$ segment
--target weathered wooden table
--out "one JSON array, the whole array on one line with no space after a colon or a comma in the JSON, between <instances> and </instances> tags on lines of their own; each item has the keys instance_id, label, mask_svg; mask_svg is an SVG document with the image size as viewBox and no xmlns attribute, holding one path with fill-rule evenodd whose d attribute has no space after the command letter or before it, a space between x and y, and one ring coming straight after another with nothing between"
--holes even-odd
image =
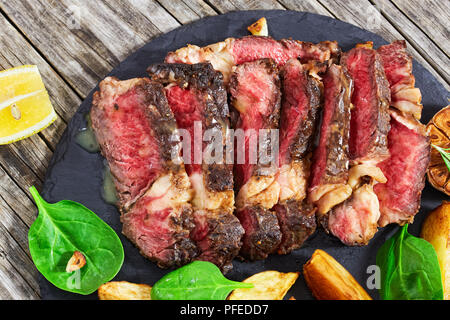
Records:
<instances>
[{"instance_id":1,"label":"weathered wooden table","mask_svg":"<svg viewBox=\"0 0 450 320\"><path fill-rule=\"evenodd\" d=\"M40 187L52 153L73 113L87 94L113 67L130 54L156 36L205 16L215 15L235 10L272 9L307 11L329 16L348 22L377 33L389 41L396 39L407 39L410 54L424 66L448 89L450 78L449 58L450 50L450 0L317 0L260 0L256 1L192 0L95 0L0 0L0 70L25 64L34 64L38 65L58 116L54 124L40 133L29 138L6 146L0 146L0 299L39 299L40 295L37 280L37 271L31 260L27 243L27 231L38 213L27 189L32 185Z\"/></svg>"}]
</instances>

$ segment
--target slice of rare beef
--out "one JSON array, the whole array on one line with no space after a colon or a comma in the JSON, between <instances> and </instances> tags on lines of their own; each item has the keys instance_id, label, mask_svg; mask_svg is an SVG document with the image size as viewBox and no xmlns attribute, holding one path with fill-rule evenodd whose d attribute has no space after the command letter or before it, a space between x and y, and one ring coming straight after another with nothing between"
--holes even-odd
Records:
<instances>
[{"instance_id":1,"label":"slice of rare beef","mask_svg":"<svg viewBox=\"0 0 450 320\"><path fill-rule=\"evenodd\" d=\"M239 191L236 200L236 213L245 231L242 248L240 253L242 257L252 260L265 258L277 249L281 240L281 234L276 215L270 210L278 201L280 189L278 185L274 184L277 167L276 150L272 149L278 145L277 133L281 100L280 81L276 64L272 59L261 59L234 67L230 80L230 87L231 103L239 115L235 127L236 144L234 173L236 187ZM263 149L266 157L261 157Z\"/></svg>"},{"instance_id":2,"label":"slice of rare beef","mask_svg":"<svg viewBox=\"0 0 450 320\"><path fill-rule=\"evenodd\" d=\"M119 197L118 205L122 214L123 232L140 250L143 255L156 262L161 267L179 266L190 262L197 253L196 244L188 237L195 226L190 203L192 192L183 164L177 164L172 159L172 155L178 155L179 144L172 141L171 137L176 131L176 122L167 102L162 86L147 79L134 79L122 81L109 77L100 83L100 90L94 94L91 112L92 125L102 152L109 164Z\"/></svg>"},{"instance_id":3,"label":"slice of rare beef","mask_svg":"<svg viewBox=\"0 0 450 320\"><path fill-rule=\"evenodd\" d=\"M415 78L412 73L412 58L406 51L406 42L403 40L397 40L390 44L382 46L377 50L381 57L383 64L385 73L390 85L391 97L391 105L404 113L413 115L416 119L420 119L422 110L421 97L421 93L419 89L415 87Z\"/></svg>"},{"instance_id":4,"label":"slice of rare beef","mask_svg":"<svg viewBox=\"0 0 450 320\"><path fill-rule=\"evenodd\" d=\"M351 113L349 148L350 159L353 164L364 163L375 165L389 156L387 145L387 136L389 129L389 115L388 111L390 100L390 95L389 84L386 78L380 56L376 51L370 48L371 44L360 45L343 54L341 60L341 64L346 70L353 80L354 86L354 91L351 99L353 106Z\"/></svg>"},{"instance_id":5,"label":"slice of rare beef","mask_svg":"<svg viewBox=\"0 0 450 320\"><path fill-rule=\"evenodd\" d=\"M348 143L350 127L350 116L352 85L351 80L341 66L333 64L328 69L323 78L324 92L324 108L320 133L319 144L314 150L309 187L309 200L317 205L317 217L319 222L326 227L328 218L327 212L336 205L346 200L351 195L352 189L347 183L349 166Z\"/></svg>"},{"instance_id":6,"label":"slice of rare beef","mask_svg":"<svg viewBox=\"0 0 450 320\"><path fill-rule=\"evenodd\" d=\"M232 268L231 260L238 254L241 244L241 238L244 231L237 218L233 215L234 200L232 164L226 164L226 143L229 138L229 113L226 91L224 87L221 73L214 70L209 63L191 64L156 64L149 67L148 72L153 80L164 84L166 93L170 107L175 116L179 130L185 130L187 135L182 139L190 139L190 144L184 144L183 151L189 153L186 147L190 148L190 154L183 154L185 166L195 192L192 202L194 209L195 222L196 226L190 236L197 243L200 253L197 259L212 262L219 266L225 272Z\"/></svg>"},{"instance_id":7,"label":"slice of rare beef","mask_svg":"<svg viewBox=\"0 0 450 320\"><path fill-rule=\"evenodd\" d=\"M307 183L309 176L311 146L315 135L319 110L321 106L321 98L322 82L309 74L318 72L303 65L296 59L290 59L284 66L281 72L282 93L283 93L280 122L280 134L279 165L276 182L280 185L280 195L277 205L273 208L277 215L282 234L282 240L277 252L281 254L286 254L300 247L307 238L314 232L316 227L315 218L315 207L307 202L306 195ZM310 68L317 68L313 64Z\"/></svg>"},{"instance_id":8,"label":"slice of rare beef","mask_svg":"<svg viewBox=\"0 0 450 320\"><path fill-rule=\"evenodd\" d=\"M380 208L381 216L379 222L379 226L383 227L391 223L403 224L412 222L420 207L420 197L425 184L425 175L430 159L430 141L423 125L411 116L405 116L395 110L391 110L391 129L388 136L388 144L390 153L390 157L378 165L386 177L388 181L384 184L379 183L374 186L374 190L380 202Z\"/></svg>"},{"instance_id":9,"label":"slice of rare beef","mask_svg":"<svg viewBox=\"0 0 450 320\"><path fill-rule=\"evenodd\" d=\"M225 82L228 83L232 67L236 65L264 58L271 58L280 66L284 65L287 60L294 58L300 58L303 63L313 59L322 62L329 60L337 60L340 54L340 49L336 41L324 41L317 44L290 39L286 39L277 41L270 37L254 36L247 36L242 38L228 38L223 41L203 47L192 45L179 49L174 52L170 52L166 57L166 62L171 63L196 63L209 61L215 69L223 73Z\"/></svg>"}]
</instances>

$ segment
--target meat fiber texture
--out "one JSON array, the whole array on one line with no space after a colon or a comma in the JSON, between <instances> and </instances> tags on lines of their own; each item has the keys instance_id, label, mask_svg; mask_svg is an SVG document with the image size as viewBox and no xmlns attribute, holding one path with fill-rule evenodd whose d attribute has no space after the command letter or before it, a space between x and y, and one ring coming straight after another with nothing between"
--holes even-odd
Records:
<instances>
[{"instance_id":1,"label":"meat fiber texture","mask_svg":"<svg viewBox=\"0 0 450 320\"><path fill-rule=\"evenodd\" d=\"M166 85L165 90L171 110L175 116L178 128L187 131L191 143L186 144L190 147L190 154L183 154L186 169L195 192L192 201L194 210L195 226L191 233L191 237L196 243L199 250L199 255L196 259L215 263L225 272L232 268L231 262L238 253L241 246L241 238L244 231L238 220L233 214L234 204L234 198L232 164L226 164L226 151L225 146L229 138L229 111L227 101L227 96L223 83L223 78L220 72L214 70L209 63L191 64L157 64L149 67L148 71L152 80ZM209 141L202 141L207 139L210 132Z\"/></svg>"},{"instance_id":2,"label":"meat fiber texture","mask_svg":"<svg viewBox=\"0 0 450 320\"><path fill-rule=\"evenodd\" d=\"M389 153L387 147L387 136L389 129L389 115L388 110L390 102L390 96L389 83L386 78L380 56L375 50L365 47L356 47L342 55L341 64L346 70L353 80L354 86L354 91L351 99L353 106L351 113L349 148L350 160L355 164L362 163L366 163L375 165L388 157Z\"/></svg>"},{"instance_id":3,"label":"meat fiber texture","mask_svg":"<svg viewBox=\"0 0 450 320\"><path fill-rule=\"evenodd\" d=\"M376 170L375 166L389 156L387 145L387 136L389 129L389 115L388 111L390 100L389 84L386 78L380 56L371 47L372 43L368 43L356 47L342 55L341 65L353 80L354 89L351 99L353 107L351 113L349 145L349 153L352 166L373 167L372 171ZM346 245L365 245L375 235L380 215L378 200L373 190L374 180L370 176L350 177L350 179L360 179L353 186L352 196L344 202L333 208L329 214L328 229Z\"/></svg>"},{"instance_id":4,"label":"meat fiber texture","mask_svg":"<svg viewBox=\"0 0 450 320\"><path fill-rule=\"evenodd\" d=\"M209 45L203 48L193 45L188 46L169 53L166 57L166 62L171 63L187 63L191 64L208 61L213 65L214 69L222 72L225 82L228 83L233 66L247 62L253 61L264 58L272 58L279 66L283 66L289 59L296 58L300 58L302 62L306 62L310 60L316 60L322 62L333 60L337 60L340 54L340 50L336 41L324 41L317 44L295 40L285 39L277 41L270 37L254 36L247 36L242 38L228 38L224 41Z\"/></svg>"},{"instance_id":5,"label":"meat fiber texture","mask_svg":"<svg viewBox=\"0 0 450 320\"><path fill-rule=\"evenodd\" d=\"M310 71L315 74L318 70L308 70L308 66L303 66L298 59L290 59L284 66L281 72L282 92L283 93L280 123L280 138L279 165L276 182L280 187L280 193L278 202L274 207L282 233L282 239L277 251L281 254L286 254L300 247L304 242L316 229L315 214L315 207L305 199L310 167L310 151L316 130L318 115L321 105L321 92L322 82L310 75Z\"/></svg>"},{"instance_id":6,"label":"meat fiber texture","mask_svg":"<svg viewBox=\"0 0 450 320\"><path fill-rule=\"evenodd\" d=\"M236 213L245 231L240 256L252 260L265 258L277 249L281 240L281 234L276 215L270 209L278 202L279 188L274 182L277 168L275 161L264 162L259 155L260 150L264 149L269 153L269 157L273 159L272 147L277 143L272 140L272 134L278 127L281 98L280 81L276 64L272 59L262 59L251 62L247 62L235 67L230 79L230 99L234 108L239 115L235 127L236 131L241 130L244 135L243 142L240 147L237 140L234 174L236 186L239 191L236 200ZM258 154L257 161L250 161L254 153ZM255 152L255 145L251 142L258 142L258 153ZM264 136L259 129L267 130ZM240 156L244 155L244 159L239 160Z\"/></svg>"},{"instance_id":7,"label":"meat fiber texture","mask_svg":"<svg viewBox=\"0 0 450 320\"><path fill-rule=\"evenodd\" d=\"M349 164L348 143L350 128L350 116L352 85L351 79L346 74L341 66L333 64L328 69L323 78L324 92L324 107L319 142L314 151L308 192L308 196L310 201L318 206L318 218L325 227L327 224L327 212L335 205L345 200L351 193L351 189L347 185Z\"/></svg>"},{"instance_id":8,"label":"meat fiber texture","mask_svg":"<svg viewBox=\"0 0 450 320\"><path fill-rule=\"evenodd\" d=\"M406 42L403 40L397 40L390 44L379 47L377 51L381 57L383 64L385 73L390 85L391 97L391 106L392 106L406 114L411 114L417 119L421 119L422 106L421 101L422 97L419 89L415 87L415 78L412 73L412 58L406 51Z\"/></svg>"},{"instance_id":9,"label":"meat fiber texture","mask_svg":"<svg viewBox=\"0 0 450 320\"><path fill-rule=\"evenodd\" d=\"M406 42L399 40L387 45L382 46L377 50L381 57L386 75L390 85L391 99L391 106L396 109L391 109L391 129L388 135L388 145L390 157L378 165L388 180L385 184L377 184L374 188L380 202L380 211L381 215L378 224L382 227L392 223L403 224L412 222L420 207L421 193L425 185L425 175L430 159L430 141L422 124L414 119L420 119L422 110L420 89L415 88L415 79L412 73L412 58L406 51Z\"/></svg>"},{"instance_id":10,"label":"meat fiber texture","mask_svg":"<svg viewBox=\"0 0 450 320\"><path fill-rule=\"evenodd\" d=\"M425 184L425 175L430 159L430 141L423 125L411 116L406 116L392 109L391 116L391 129L388 136L388 145L390 153L390 157L378 165L386 176L387 180L386 184L376 184L374 190L380 202L380 209L381 215L378 224L382 227L392 223L397 223L401 225L413 222L414 218L420 207L420 196Z\"/></svg>"},{"instance_id":11,"label":"meat fiber texture","mask_svg":"<svg viewBox=\"0 0 450 320\"><path fill-rule=\"evenodd\" d=\"M94 94L91 112L92 126L103 154L108 161L119 198L118 205L122 214L123 232L140 250L143 255L156 262L162 267L178 266L189 262L197 253L196 245L190 238L190 234L194 227L191 205L189 203L191 196L190 184L183 165L174 163L171 158L172 152L180 147L170 139L176 128L175 120L170 110L161 85L142 78L121 81L110 77L100 82L100 90Z\"/></svg>"}]
</instances>

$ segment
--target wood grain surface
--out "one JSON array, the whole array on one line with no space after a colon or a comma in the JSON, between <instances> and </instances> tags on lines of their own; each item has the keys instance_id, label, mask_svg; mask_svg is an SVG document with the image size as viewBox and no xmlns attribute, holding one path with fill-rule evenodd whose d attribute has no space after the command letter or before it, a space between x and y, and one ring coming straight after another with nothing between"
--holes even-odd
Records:
<instances>
[{"instance_id":1,"label":"wood grain surface","mask_svg":"<svg viewBox=\"0 0 450 320\"><path fill-rule=\"evenodd\" d=\"M0 0L0 70L26 64L34 64L38 66L58 116L57 120L48 128L30 138L5 146L0 146L0 299L40 299L36 268L32 263L28 249L27 238L28 229L36 217L37 211L28 191L29 186L41 187L47 166L54 150L68 122L82 100L99 81L126 57L156 36L201 18L237 10L268 9L307 11L328 16L351 23L379 34L387 40L403 39L407 41L410 53L448 89L450 80L449 58L450 48L449 38L450 28L450 1L430 0L301 0L234 0L230 1L216 0L97 0Z\"/></svg>"}]
</instances>

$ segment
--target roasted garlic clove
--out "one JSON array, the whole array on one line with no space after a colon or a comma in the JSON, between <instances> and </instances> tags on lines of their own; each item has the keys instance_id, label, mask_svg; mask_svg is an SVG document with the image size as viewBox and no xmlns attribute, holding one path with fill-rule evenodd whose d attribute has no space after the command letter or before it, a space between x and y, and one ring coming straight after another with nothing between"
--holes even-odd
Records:
<instances>
[{"instance_id":1,"label":"roasted garlic clove","mask_svg":"<svg viewBox=\"0 0 450 320\"><path fill-rule=\"evenodd\" d=\"M77 251L75 251L71 258L69 260L66 267L66 272L70 273L72 272L80 269L86 265L86 260L84 256L81 252Z\"/></svg>"},{"instance_id":2,"label":"roasted garlic clove","mask_svg":"<svg viewBox=\"0 0 450 320\"><path fill-rule=\"evenodd\" d=\"M446 149L450 147L450 106L447 106L434 115L432 119L428 124L426 128L431 144L441 148ZM431 157L429 166L427 173L428 180L434 188L449 195L450 195L450 172L446 166L442 157L438 150L432 147L431 150Z\"/></svg>"},{"instance_id":3,"label":"roasted garlic clove","mask_svg":"<svg viewBox=\"0 0 450 320\"><path fill-rule=\"evenodd\" d=\"M349 175L348 184L353 190L357 188L361 182L360 179L365 176L368 176L380 183L386 183L387 180L380 168L373 165L360 164L352 167L349 171Z\"/></svg>"},{"instance_id":4,"label":"roasted garlic clove","mask_svg":"<svg viewBox=\"0 0 450 320\"><path fill-rule=\"evenodd\" d=\"M352 195L352 188L347 184L341 186L338 188L327 193L319 199L316 204L318 209L318 214L325 214L331 209L338 204L342 203Z\"/></svg>"},{"instance_id":5,"label":"roasted garlic clove","mask_svg":"<svg viewBox=\"0 0 450 320\"><path fill-rule=\"evenodd\" d=\"M267 22L265 17L263 17L251 25L246 28L253 34L251 35L262 36L268 36L268 29Z\"/></svg>"}]
</instances>

